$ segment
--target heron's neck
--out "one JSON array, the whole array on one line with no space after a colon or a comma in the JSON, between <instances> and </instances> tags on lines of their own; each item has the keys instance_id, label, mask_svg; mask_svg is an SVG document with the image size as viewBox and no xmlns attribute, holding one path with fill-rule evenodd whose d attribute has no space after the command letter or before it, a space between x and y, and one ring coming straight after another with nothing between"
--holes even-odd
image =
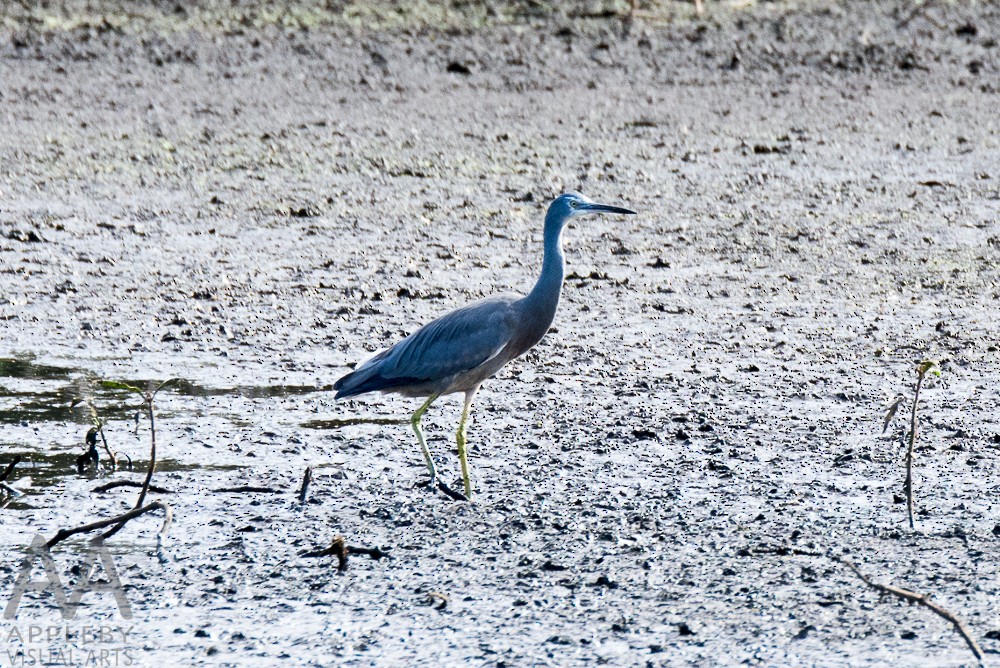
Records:
<instances>
[{"instance_id":1,"label":"heron's neck","mask_svg":"<svg viewBox=\"0 0 1000 668\"><path fill-rule=\"evenodd\" d=\"M525 300L533 311L539 316L547 316L550 322L555 313L558 303L564 278L565 267L562 241L563 221L550 219L548 215L545 222L544 241L544 255L541 273L534 287Z\"/></svg>"}]
</instances>

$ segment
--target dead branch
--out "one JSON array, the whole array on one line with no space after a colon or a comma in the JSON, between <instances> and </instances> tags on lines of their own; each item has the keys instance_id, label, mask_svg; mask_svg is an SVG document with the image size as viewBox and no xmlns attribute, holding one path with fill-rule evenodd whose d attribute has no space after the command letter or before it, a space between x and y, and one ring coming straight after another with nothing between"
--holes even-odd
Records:
<instances>
[{"instance_id":1,"label":"dead branch","mask_svg":"<svg viewBox=\"0 0 1000 668\"><path fill-rule=\"evenodd\" d=\"M982 667L984 664L984 653L964 623L954 614L931 600L929 595L921 594L890 585L886 585L875 582L859 570L855 564L849 560L832 553L823 554L817 551L781 546L776 547L762 546L751 552L755 554L766 554L778 556L802 556L825 557L836 563L845 566L867 585L882 593L893 595L906 601L926 607L940 617L951 623L965 641L972 652Z\"/></svg>"},{"instance_id":2,"label":"dead branch","mask_svg":"<svg viewBox=\"0 0 1000 668\"><path fill-rule=\"evenodd\" d=\"M6 481L9 477L13 471L15 467L22 459L21 455L15 455L11 462L7 466L3 472L4 473L0 473L0 482Z\"/></svg>"},{"instance_id":3,"label":"dead branch","mask_svg":"<svg viewBox=\"0 0 1000 668\"><path fill-rule=\"evenodd\" d=\"M916 18L920 16L939 29L943 27L926 12L934 5L934 0L928 0L925 2L917 2L909 13L897 22L896 29L902 29L906 27Z\"/></svg>"},{"instance_id":4,"label":"dead branch","mask_svg":"<svg viewBox=\"0 0 1000 668\"><path fill-rule=\"evenodd\" d=\"M347 545L343 536L337 534L334 538L330 546L323 549L304 552L299 556L309 558L313 558L329 556L338 556L338 571L342 572L347 569L347 559L349 554L359 554L369 556L373 559L378 560L382 558L388 557L388 550L384 550L378 547L370 548Z\"/></svg>"},{"instance_id":5,"label":"dead branch","mask_svg":"<svg viewBox=\"0 0 1000 668\"><path fill-rule=\"evenodd\" d=\"M150 437L151 441L150 460L144 482L135 505L136 508L140 507L143 503L149 488L156 464L156 446L154 414L152 393L149 393L146 398L147 408L150 421Z\"/></svg>"},{"instance_id":6,"label":"dead branch","mask_svg":"<svg viewBox=\"0 0 1000 668\"><path fill-rule=\"evenodd\" d=\"M55 545L69 537L81 533L87 533L113 525L124 526L128 521L157 509L162 509L165 515L163 524L159 533L164 535L172 522L172 511L168 505L159 501L155 501L118 516L69 529L60 529L55 536L46 543L46 548L50 549Z\"/></svg>"},{"instance_id":7,"label":"dead branch","mask_svg":"<svg viewBox=\"0 0 1000 668\"><path fill-rule=\"evenodd\" d=\"M101 485L92 489L92 493L102 493L120 487L141 488L144 483L126 480L121 480ZM172 491L164 488L149 484L148 491L156 493L169 494L173 493Z\"/></svg>"},{"instance_id":8,"label":"dead branch","mask_svg":"<svg viewBox=\"0 0 1000 668\"><path fill-rule=\"evenodd\" d=\"M301 504L305 504L308 491L308 488L312 480L312 471L311 467L307 467L304 473L298 497Z\"/></svg>"},{"instance_id":9,"label":"dead branch","mask_svg":"<svg viewBox=\"0 0 1000 668\"><path fill-rule=\"evenodd\" d=\"M378 547L372 548L359 547L348 545L347 550L349 554L358 554L370 556L373 560L380 560L381 558L388 557L388 552Z\"/></svg>"},{"instance_id":10,"label":"dead branch","mask_svg":"<svg viewBox=\"0 0 1000 668\"><path fill-rule=\"evenodd\" d=\"M15 497L23 495L23 492L11 486L5 482L0 482L0 491L7 493L10 497Z\"/></svg>"},{"instance_id":11,"label":"dead branch","mask_svg":"<svg viewBox=\"0 0 1000 668\"><path fill-rule=\"evenodd\" d=\"M103 429L103 424L101 424L98 429L104 448L111 461L111 466L112 470L117 470L118 464L116 456L110 448Z\"/></svg>"},{"instance_id":12,"label":"dead branch","mask_svg":"<svg viewBox=\"0 0 1000 668\"><path fill-rule=\"evenodd\" d=\"M965 641L982 666L984 661L984 653L965 625L957 616L931 600L929 595L921 594L893 586L874 582L864 574L850 561L836 555L828 555L830 559L847 567L866 584L882 593L889 594L915 604L922 605L952 624Z\"/></svg>"},{"instance_id":13,"label":"dead branch","mask_svg":"<svg viewBox=\"0 0 1000 668\"><path fill-rule=\"evenodd\" d=\"M177 379L168 379L153 389L147 388L146 392L141 392L146 406L150 424L150 459L146 475L137 500L134 509L141 507L150 488L151 481L156 465L156 447L154 401L157 392L168 385L174 383ZM108 539L124 527L125 521L113 527L103 534L102 538ZM125 386L130 389L137 390L129 386Z\"/></svg>"},{"instance_id":14,"label":"dead branch","mask_svg":"<svg viewBox=\"0 0 1000 668\"><path fill-rule=\"evenodd\" d=\"M311 558L315 558L335 555L338 559L338 571L343 572L347 570L348 550L344 536L339 535L334 537L330 547L324 549L305 552L300 556Z\"/></svg>"}]
</instances>

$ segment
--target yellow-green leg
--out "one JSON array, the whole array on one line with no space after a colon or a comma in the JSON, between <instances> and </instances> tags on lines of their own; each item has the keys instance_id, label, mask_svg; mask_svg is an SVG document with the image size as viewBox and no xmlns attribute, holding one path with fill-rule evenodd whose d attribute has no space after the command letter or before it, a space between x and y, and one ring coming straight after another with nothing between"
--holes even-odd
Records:
<instances>
[{"instance_id":1,"label":"yellow-green leg","mask_svg":"<svg viewBox=\"0 0 1000 668\"><path fill-rule=\"evenodd\" d=\"M467 392L465 396L465 400L460 422L456 435L457 447L460 460L464 486L464 490L467 498L471 501L473 496L472 487L469 471L466 446L467 441L466 434L466 427L472 403L478 389L478 387Z\"/></svg>"},{"instance_id":2,"label":"yellow-green leg","mask_svg":"<svg viewBox=\"0 0 1000 668\"><path fill-rule=\"evenodd\" d=\"M424 414L433 402L437 399L439 395L433 393L411 417L411 424L420 444L428 469L431 478L430 483L432 489L437 486L437 475L435 465L431 454L426 444L421 425L421 420Z\"/></svg>"}]
</instances>

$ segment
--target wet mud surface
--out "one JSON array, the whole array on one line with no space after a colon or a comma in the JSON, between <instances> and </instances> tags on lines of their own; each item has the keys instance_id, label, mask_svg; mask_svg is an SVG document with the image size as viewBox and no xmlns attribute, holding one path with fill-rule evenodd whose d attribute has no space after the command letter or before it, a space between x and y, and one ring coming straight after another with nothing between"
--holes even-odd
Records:
<instances>
[{"instance_id":1,"label":"wet mud surface","mask_svg":"<svg viewBox=\"0 0 1000 668\"><path fill-rule=\"evenodd\" d=\"M135 489L91 490L115 479L142 481L150 429L137 399L97 382L184 379L157 396L158 473L175 520L163 549L156 549L157 514L136 519L110 542L135 618L123 622L110 595L87 596L73 624L127 624L131 665L950 665L973 665L971 654L948 624L923 609L884 598L826 558L773 554L780 547L848 555L871 578L928 594L963 618L988 652L1000 651L998 342L1000 13L990 3L941 3L910 17L909 3L777 3L655 20L557 14L478 29L379 29L285 24L132 29L107 19L65 24L7 16L0 45L0 165L0 465L23 455L8 483L24 492L2 509L0 579L8 592L31 538L129 510ZM641 212L628 220L584 218L565 233L569 275L553 330L537 348L482 388L470 431L477 502L460 504L416 486L426 469L406 420L416 401L376 396L336 403L330 386L350 365L458 304L495 292L529 289L541 264L541 220L548 199L569 188ZM917 363L927 357L941 363L921 393L916 467L917 531L906 528L902 456ZM103 415L110 444L133 460L133 471L76 474L89 416L82 395ZM440 400L424 419L430 445L449 483L460 479L453 438L461 403ZM340 534L352 545L384 548L386 559L352 555L347 573L337 574L335 558L302 558ZM8 637L13 624L64 624L55 610L27 596L16 621L3 620L5 650L26 649ZM85 539L77 536L53 550L67 573ZM899 393L908 397L883 436L884 410ZM64 638L32 648L86 649L84 639ZM296 497L306 466L315 475L304 505ZM218 492L237 486L268 487L273 493Z\"/></svg>"}]
</instances>

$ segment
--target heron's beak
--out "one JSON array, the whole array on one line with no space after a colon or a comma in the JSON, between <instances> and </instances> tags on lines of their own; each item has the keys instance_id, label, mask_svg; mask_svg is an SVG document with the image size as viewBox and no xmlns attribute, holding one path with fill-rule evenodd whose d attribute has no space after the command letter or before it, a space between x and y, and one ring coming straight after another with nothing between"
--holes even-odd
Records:
<instances>
[{"instance_id":1,"label":"heron's beak","mask_svg":"<svg viewBox=\"0 0 1000 668\"><path fill-rule=\"evenodd\" d=\"M626 208L596 203L585 203L580 205L580 209L586 212L636 215L636 212Z\"/></svg>"}]
</instances>

